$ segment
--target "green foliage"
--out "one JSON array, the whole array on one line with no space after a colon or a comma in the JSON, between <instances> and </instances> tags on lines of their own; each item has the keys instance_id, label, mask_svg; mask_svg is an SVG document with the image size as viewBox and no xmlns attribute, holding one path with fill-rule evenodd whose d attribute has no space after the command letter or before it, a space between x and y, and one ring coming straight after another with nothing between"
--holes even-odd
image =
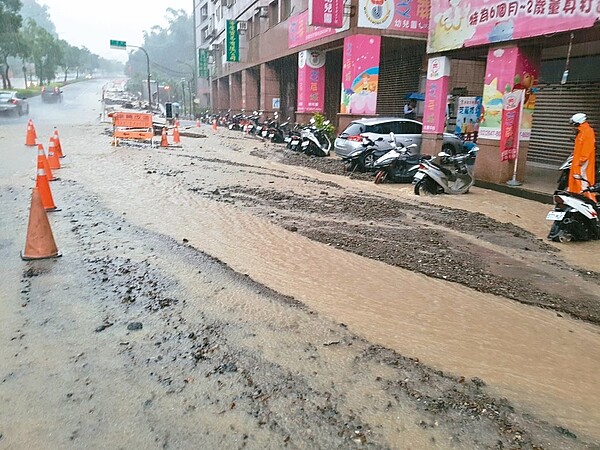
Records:
<instances>
[{"instance_id":1,"label":"green foliage","mask_svg":"<svg viewBox=\"0 0 600 450\"><path fill-rule=\"evenodd\" d=\"M324 124L328 120L322 113L316 113L312 116L315 121L315 126L324 131L327 136L331 139L335 136L335 129L332 123Z\"/></svg>"},{"instance_id":2,"label":"green foliage","mask_svg":"<svg viewBox=\"0 0 600 450\"><path fill-rule=\"evenodd\" d=\"M193 79L195 73L194 29L193 18L184 11L171 8L166 8L166 14L168 24L166 28L155 26L144 33L144 42L142 46L148 53L151 65L150 70L153 80L159 80L161 84L172 86L170 93L172 101L183 102L182 79L185 79L185 83ZM142 81L147 79L147 62L146 57L140 49L130 54L127 65L126 72L130 79L128 89L141 92ZM186 86L185 93L186 103L189 103L189 93Z\"/></svg>"}]
</instances>

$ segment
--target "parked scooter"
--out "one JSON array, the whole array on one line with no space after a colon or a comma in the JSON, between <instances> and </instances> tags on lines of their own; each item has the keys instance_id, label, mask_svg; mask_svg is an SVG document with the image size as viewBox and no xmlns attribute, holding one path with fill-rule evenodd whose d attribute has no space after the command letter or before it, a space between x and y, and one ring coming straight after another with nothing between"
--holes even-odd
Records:
<instances>
[{"instance_id":1,"label":"parked scooter","mask_svg":"<svg viewBox=\"0 0 600 450\"><path fill-rule=\"evenodd\" d=\"M468 193L469 189L474 183L474 161L479 147L472 147L468 152L452 156L442 151L437 155L440 159L438 165L432 160L422 160L418 170L414 177L415 186L414 191L415 195L426 194L439 194L443 193L452 194L463 194Z\"/></svg>"},{"instance_id":2,"label":"parked scooter","mask_svg":"<svg viewBox=\"0 0 600 450\"><path fill-rule=\"evenodd\" d=\"M572 240L577 240L582 241L600 238L600 208L598 203L583 195L585 192L600 193L600 182L583 190L582 194L577 194L563 190L559 190L554 193L554 209L548 213L546 219L553 221L548 237L548 239L559 242L568 242ZM581 176L575 174L575 178L585 181Z\"/></svg>"},{"instance_id":3,"label":"parked scooter","mask_svg":"<svg viewBox=\"0 0 600 450\"><path fill-rule=\"evenodd\" d=\"M310 118L311 125L302 129L301 134L302 140L301 145L302 151L308 155L312 155L321 157L330 155L331 141L323 129L319 128L314 125L315 121L314 118ZM327 121L323 122L323 125L327 125L331 122Z\"/></svg>"},{"instance_id":4,"label":"parked scooter","mask_svg":"<svg viewBox=\"0 0 600 450\"><path fill-rule=\"evenodd\" d=\"M374 182L377 184L385 182L402 183L411 183L419 168L421 161L430 159L430 155L421 155L410 152L417 148L417 144L411 144L405 147L404 146L398 147L391 133L393 139L391 143L392 149L384 155L379 158L374 164L373 169L376 172Z\"/></svg>"},{"instance_id":5,"label":"parked scooter","mask_svg":"<svg viewBox=\"0 0 600 450\"><path fill-rule=\"evenodd\" d=\"M362 137L362 147L351 152L342 158L344 165L346 171L352 172L356 171L363 172L372 171L376 160L390 151L392 145L385 145L384 137L380 137L374 141L364 134Z\"/></svg>"}]
</instances>

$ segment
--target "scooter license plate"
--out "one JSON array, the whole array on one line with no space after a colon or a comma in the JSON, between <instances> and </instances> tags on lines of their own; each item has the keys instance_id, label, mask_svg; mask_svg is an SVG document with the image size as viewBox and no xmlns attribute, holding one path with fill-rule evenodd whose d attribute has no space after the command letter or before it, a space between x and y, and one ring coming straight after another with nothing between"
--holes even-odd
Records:
<instances>
[{"instance_id":1,"label":"scooter license plate","mask_svg":"<svg viewBox=\"0 0 600 450\"><path fill-rule=\"evenodd\" d=\"M299 141L297 140L292 140L291 143L293 145L298 145L299 143Z\"/></svg>"},{"instance_id":2,"label":"scooter license plate","mask_svg":"<svg viewBox=\"0 0 600 450\"><path fill-rule=\"evenodd\" d=\"M557 221L559 221L563 219L565 215L565 212L563 211L553 211L555 210L551 211L547 214L546 220Z\"/></svg>"},{"instance_id":3,"label":"scooter license plate","mask_svg":"<svg viewBox=\"0 0 600 450\"><path fill-rule=\"evenodd\" d=\"M271 134L270 133L268 137L270 138L273 138L274 136L274 134L272 133Z\"/></svg>"},{"instance_id":4,"label":"scooter license plate","mask_svg":"<svg viewBox=\"0 0 600 450\"><path fill-rule=\"evenodd\" d=\"M291 142L291 139L287 137L285 139L284 137L284 142L287 142L285 143Z\"/></svg>"},{"instance_id":5,"label":"scooter license plate","mask_svg":"<svg viewBox=\"0 0 600 450\"><path fill-rule=\"evenodd\" d=\"M227 127L231 130L232 130L234 126L235 125L231 124Z\"/></svg>"},{"instance_id":6,"label":"scooter license plate","mask_svg":"<svg viewBox=\"0 0 600 450\"><path fill-rule=\"evenodd\" d=\"M301 146L304 147L308 146L309 144L309 142L307 141L303 141L305 142L302 142Z\"/></svg>"},{"instance_id":7,"label":"scooter license plate","mask_svg":"<svg viewBox=\"0 0 600 450\"><path fill-rule=\"evenodd\" d=\"M267 136L268 132L266 131L264 131L261 133L263 137Z\"/></svg>"},{"instance_id":8,"label":"scooter license plate","mask_svg":"<svg viewBox=\"0 0 600 450\"><path fill-rule=\"evenodd\" d=\"M422 179L423 177L424 179L425 174L422 172L418 172L414 175L414 179L417 180L417 181Z\"/></svg>"}]
</instances>

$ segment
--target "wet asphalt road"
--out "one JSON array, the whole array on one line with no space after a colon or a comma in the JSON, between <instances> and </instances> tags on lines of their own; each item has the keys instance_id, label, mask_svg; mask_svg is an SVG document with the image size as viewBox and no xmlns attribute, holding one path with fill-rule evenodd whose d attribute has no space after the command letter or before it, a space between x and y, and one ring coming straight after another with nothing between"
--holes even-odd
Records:
<instances>
[{"instance_id":1,"label":"wet asphalt road","mask_svg":"<svg viewBox=\"0 0 600 450\"><path fill-rule=\"evenodd\" d=\"M63 176L53 188L62 211L50 214L54 235L64 254L63 258L25 263L16 256L23 245L28 213L29 192L34 183L35 151L22 146L27 118L0 119L1 162L0 169L0 205L4 213L0 219L0 265L3 281L0 288L0 403L0 448L125 448L199 448L265 448L594 448L586 437L581 437L560 424L540 419L531 411L522 411L488 391L483 380L437 370L360 337L344 324L320 315L296 299L281 294L189 244L186 236L171 237L129 218L136 211L113 207L103 195L111 190L111 175L126 176L127 161L144 159L150 186L157 168L162 180L177 177L177 172L164 170L154 155L116 153L98 125L100 80L65 87L65 102L59 105L42 105L37 98L31 101L31 116L43 143L56 126L66 142ZM160 197L147 207L156 221L177 199L176 190L171 200ZM113 198L125 198L136 193L114 188ZM106 180L102 188L88 183L89 179Z\"/></svg>"}]
</instances>

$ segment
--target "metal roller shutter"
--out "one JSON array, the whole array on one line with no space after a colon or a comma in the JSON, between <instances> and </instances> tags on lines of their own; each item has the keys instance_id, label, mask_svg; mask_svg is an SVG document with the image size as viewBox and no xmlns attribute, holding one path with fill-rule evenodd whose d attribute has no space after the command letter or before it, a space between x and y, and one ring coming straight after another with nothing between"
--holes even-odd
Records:
<instances>
[{"instance_id":1,"label":"metal roller shutter","mask_svg":"<svg viewBox=\"0 0 600 450\"><path fill-rule=\"evenodd\" d=\"M600 131L600 83L591 83L568 83L564 85L557 83L539 85L536 99L531 136L528 154L528 161L538 165L557 167L566 159L573 149L573 144L569 121L570 117L577 112L587 113L589 122L598 135Z\"/></svg>"},{"instance_id":2,"label":"metal roller shutter","mask_svg":"<svg viewBox=\"0 0 600 450\"><path fill-rule=\"evenodd\" d=\"M423 60L424 50L419 46L408 46L398 48L381 55L379 74L379 81L377 97L377 114L382 115L403 117L403 109L405 102L405 96L409 93L419 91L420 72Z\"/></svg>"}]
</instances>

